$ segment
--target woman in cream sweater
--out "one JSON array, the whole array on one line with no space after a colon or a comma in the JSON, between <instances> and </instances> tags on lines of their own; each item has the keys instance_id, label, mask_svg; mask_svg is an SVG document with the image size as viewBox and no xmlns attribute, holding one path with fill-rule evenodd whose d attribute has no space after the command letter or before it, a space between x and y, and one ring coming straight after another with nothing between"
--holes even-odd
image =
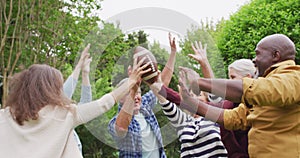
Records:
<instances>
[{"instance_id":1,"label":"woman in cream sweater","mask_svg":"<svg viewBox=\"0 0 300 158\"><path fill-rule=\"evenodd\" d=\"M72 104L71 100L66 97L63 92L63 78L60 71L47 65L36 64L21 72L13 76L9 92L7 103L5 108L0 110L0 139L2 143L0 143L0 157L18 158L22 157L27 158L73 158L82 157L78 148L72 131L77 126L93 119L107 111L137 83L141 75L149 71L149 69L143 70L150 63L141 66L143 59L139 63L135 60L132 74L130 76L128 81L118 88L96 100L88 103L77 105Z\"/></svg>"}]
</instances>

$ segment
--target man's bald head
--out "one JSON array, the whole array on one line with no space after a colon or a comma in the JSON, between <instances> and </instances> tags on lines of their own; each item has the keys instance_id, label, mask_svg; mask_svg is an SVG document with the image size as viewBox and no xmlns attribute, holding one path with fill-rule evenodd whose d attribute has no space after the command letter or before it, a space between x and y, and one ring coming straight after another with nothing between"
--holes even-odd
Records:
<instances>
[{"instance_id":1,"label":"man's bald head","mask_svg":"<svg viewBox=\"0 0 300 158\"><path fill-rule=\"evenodd\" d=\"M296 51L295 46L295 45L292 40L287 37L286 35L280 34L275 34L267 36L261 40L258 44L259 45L261 45L266 48L270 50L270 51L277 52L279 53L281 57L279 62L287 60L295 60Z\"/></svg>"},{"instance_id":2,"label":"man's bald head","mask_svg":"<svg viewBox=\"0 0 300 158\"><path fill-rule=\"evenodd\" d=\"M290 60L295 60L296 51L294 43L286 36L282 34L275 34L264 37L259 43L258 43L255 50L256 54L255 60L254 58L253 61L255 65L258 69L258 75L260 76L264 76L265 71L270 67L275 64L283 61Z\"/></svg>"}]
</instances>

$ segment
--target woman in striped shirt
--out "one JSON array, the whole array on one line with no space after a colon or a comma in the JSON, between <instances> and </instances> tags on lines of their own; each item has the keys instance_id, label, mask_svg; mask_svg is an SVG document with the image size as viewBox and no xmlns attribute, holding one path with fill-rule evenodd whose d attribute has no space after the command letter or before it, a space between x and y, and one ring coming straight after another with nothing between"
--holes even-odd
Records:
<instances>
[{"instance_id":1,"label":"woman in striped shirt","mask_svg":"<svg viewBox=\"0 0 300 158\"><path fill-rule=\"evenodd\" d=\"M212 157L227 157L227 152L221 140L220 133L219 125L217 123L207 120L203 117L186 113L175 105L185 106L180 103L180 97L178 93L167 87L162 84L160 80L158 81L150 86L150 87L157 97L162 107L164 113L168 118L173 126L176 128L178 137L181 144L181 158L197 157L201 157L205 158ZM197 98L207 101L206 97L203 95Z\"/></svg>"}]
</instances>

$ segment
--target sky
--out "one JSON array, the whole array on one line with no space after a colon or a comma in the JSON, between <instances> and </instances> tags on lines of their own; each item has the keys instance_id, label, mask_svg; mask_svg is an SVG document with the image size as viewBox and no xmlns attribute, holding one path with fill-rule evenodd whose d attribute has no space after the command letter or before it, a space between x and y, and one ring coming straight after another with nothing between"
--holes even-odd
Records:
<instances>
[{"instance_id":1,"label":"sky","mask_svg":"<svg viewBox=\"0 0 300 158\"><path fill-rule=\"evenodd\" d=\"M108 22L119 23L124 33L129 33L143 29L149 36L148 38L150 42L157 41L164 45L168 46L168 31L177 39L184 38L187 30L191 28L191 26L199 26L200 22L208 20L215 23L221 19L229 19L230 15L237 11L241 6L249 2L249 0L105 0L101 2L101 9L98 14L100 18Z\"/></svg>"}]
</instances>

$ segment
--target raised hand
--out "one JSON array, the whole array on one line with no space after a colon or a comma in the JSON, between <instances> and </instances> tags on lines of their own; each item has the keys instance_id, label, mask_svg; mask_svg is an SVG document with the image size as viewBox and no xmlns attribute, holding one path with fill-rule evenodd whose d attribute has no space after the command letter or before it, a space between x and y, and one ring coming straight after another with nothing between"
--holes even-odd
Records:
<instances>
[{"instance_id":1,"label":"raised hand","mask_svg":"<svg viewBox=\"0 0 300 158\"><path fill-rule=\"evenodd\" d=\"M137 58L134 58L134 63L132 69L130 67L128 71L129 77L129 81L133 82L134 83L139 83L141 80L141 76L146 73L152 70L150 69L152 68L147 68L149 69L144 70L149 64L150 66L150 62L147 63L142 66L141 66L144 61L146 58L147 57L143 57L137 64Z\"/></svg>"},{"instance_id":2,"label":"raised hand","mask_svg":"<svg viewBox=\"0 0 300 158\"><path fill-rule=\"evenodd\" d=\"M179 69L183 72L184 72L186 76L186 80L188 85L190 84L195 80L199 79L200 77L198 73L192 69L185 67L179 66Z\"/></svg>"},{"instance_id":3,"label":"raised hand","mask_svg":"<svg viewBox=\"0 0 300 158\"><path fill-rule=\"evenodd\" d=\"M201 91L199 87L196 83L197 83L197 81L200 77L198 73L191 69L186 67L179 67L180 71L182 71L186 77L186 79L185 80L181 79L186 83L186 86L188 89L193 91L195 93L193 94L199 95Z\"/></svg>"},{"instance_id":4,"label":"raised hand","mask_svg":"<svg viewBox=\"0 0 300 158\"><path fill-rule=\"evenodd\" d=\"M92 60L92 56L91 58L89 54L88 54L86 55L85 56L85 57L83 61L82 68L82 73L89 73L90 71L90 64Z\"/></svg>"},{"instance_id":5,"label":"raised hand","mask_svg":"<svg viewBox=\"0 0 300 158\"><path fill-rule=\"evenodd\" d=\"M170 32L169 31L168 37L169 35L169 43L171 48L171 52L176 52L177 50L175 41L175 37L172 38L172 36Z\"/></svg>"},{"instance_id":6,"label":"raised hand","mask_svg":"<svg viewBox=\"0 0 300 158\"><path fill-rule=\"evenodd\" d=\"M159 94L157 93L162 89L160 88L164 85L163 84L161 77L161 73L159 71L157 81L150 85L149 83L145 82L155 94Z\"/></svg>"},{"instance_id":7,"label":"raised hand","mask_svg":"<svg viewBox=\"0 0 300 158\"><path fill-rule=\"evenodd\" d=\"M180 70L179 73L179 92L182 98L182 100L184 100L190 97L191 97L191 95L189 91L189 87L187 85L187 78L186 73L182 70Z\"/></svg>"},{"instance_id":8,"label":"raised hand","mask_svg":"<svg viewBox=\"0 0 300 158\"><path fill-rule=\"evenodd\" d=\"M80 58L77 65L81 68L85 67L84 66L84 63L86 58L89 58L90 54L89 55L90 44L88 44L84 49L81 54Z\"/></svg>"},{"instance_id":9,"label":"raised hand","mask_svg":"<svg viewBox=\"0 0 300 158\"><path fill-rule=\"evenodd\" d=\"M188 54L188 56L192 58L198 62L198 63L202 65L203 64L208 61L207 56L207 51L206 53L207 45L208 44L203 45L205 46L203 47L201 42L194 41L196 42L192 43L191 44L192 48L194 52L194 54Z\"/></svg>"}]
</instances>

